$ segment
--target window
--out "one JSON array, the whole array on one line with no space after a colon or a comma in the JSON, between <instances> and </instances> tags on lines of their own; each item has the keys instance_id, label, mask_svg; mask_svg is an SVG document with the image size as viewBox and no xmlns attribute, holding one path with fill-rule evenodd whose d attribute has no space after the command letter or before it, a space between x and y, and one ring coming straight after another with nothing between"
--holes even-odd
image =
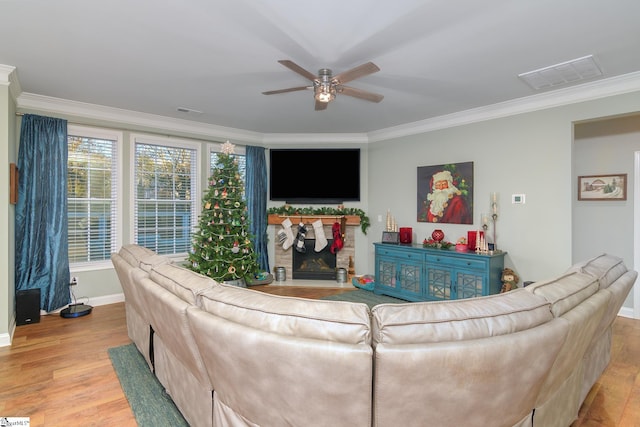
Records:
<instances>
[{"instance_id":1,"label":"window","mask_svg":"<svg viewBox=\"0 0 640 427\"><path fill-rule=\"evenodd\" d=\"M167 255L184 255L191 249L191 235L194 230L197 220L198 178L198 145L173 141L160 142L135 136L134 155L135 161L133 182L134 214L134 242L153 250L157 253Z\"/></svg>"},{"instance_id":2,"label":"window","mask_svg":"<svg viewBox=\"0 0 640 427\"><path fill-rule=\"evenodd\" d=\"M244 183L246 184L246 158L245 151L244 147L235 146L235 151L233 155L238 161L238 165L240 173ZM218 155L221 151L221 144L212 144L209 148L210 155L209 162L209 177L213 174L213 170L217 162Z\"/></svg>"},{"instance_id":3,"label":"window","mask_svg":"<svg viewBox=\"0 0 640 427\"><path fill-rule=\"evenodd\" d=\"M75 266L109 261L112 252L117 251L119 244L118 232L119 226L118 210L119 162L118 150L121 145L121 134L105 130L75 126L68 126L68 171L67 178L69 263Z\"/></svg>"}]
</instances>

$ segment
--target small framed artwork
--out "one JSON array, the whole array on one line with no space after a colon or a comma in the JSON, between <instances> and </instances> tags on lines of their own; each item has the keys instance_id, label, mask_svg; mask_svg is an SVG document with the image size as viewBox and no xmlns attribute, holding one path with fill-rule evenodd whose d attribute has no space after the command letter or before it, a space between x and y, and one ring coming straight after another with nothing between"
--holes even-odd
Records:
<instances>
[{"instance_id":1,"label":"small framed artwork","mask_svg":"<svg viewBox=\"0 0 640 427\"><path fill-rule=\"evenodd\" d=\"M627 199L627 174L613 174L609 175L594 175L578 176L578 200L583 201L623 201Z\"/></svg>"}]
</instances>

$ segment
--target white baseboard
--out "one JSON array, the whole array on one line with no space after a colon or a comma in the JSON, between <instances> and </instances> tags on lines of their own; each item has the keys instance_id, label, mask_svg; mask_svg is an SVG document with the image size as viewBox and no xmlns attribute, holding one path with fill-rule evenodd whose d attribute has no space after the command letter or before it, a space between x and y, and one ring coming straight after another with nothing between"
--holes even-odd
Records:
<instances>
[{"instance_id":1,"label":"white baseboard","mask_svg":"<svg viewBox=\"0 0 640 427\"><path fill-rule=\"evenodd\" d=\"M619 312L618 315L622 317L625 317L634 319L636 318L634 315L634 309L626 307L622 307Z\"/></svg>"},{"instance_id":2,"label":"white baseboard","mask_svg":"<svg viewBox=\"0 0 640 427\"><path fill-rule=\"evenodd\" d=\"M121 294L116 294L98 297L88 299L90 300L86 304L93 306L98 306L111 304L120 302L124 302L124 293L119 293Z\"/></svg>"},{"instance_id":3,"label":"white baseboard","mask_svg":"<svg viewBox=\"0 0 640 427\"><path fill-rule=\"evenodd\" d=\"M9 332L7 333L0 334L0 347L3 347L10 346L12 342L12 338L16 327L15 318L13 318L11 323L9 326Z\"/></svg>"},{"instance_id":4,"label":"white baseboard","mask_svg":"<svg viewBox=\"0 0 640 427\"><path fill-rule=\"evenodd\" d=\"M124 301L124 293L119 293L121 294L116 294L97 297L86 297L80 298L75 302L80 303L92 306L98 306L111 304ZM51 312L46 312L41 309L41 315L59 314L61 310L62 310L69 306L65 306Z\"/></svg>"}]
</instances>

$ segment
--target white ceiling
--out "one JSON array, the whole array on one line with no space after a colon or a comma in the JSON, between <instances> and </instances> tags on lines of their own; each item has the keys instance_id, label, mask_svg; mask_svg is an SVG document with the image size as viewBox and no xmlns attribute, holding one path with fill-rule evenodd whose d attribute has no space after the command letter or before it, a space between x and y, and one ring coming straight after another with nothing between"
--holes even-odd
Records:
<instances>
[{"instance_id":1,"label":"white ceiling","mask_svg":"<svg viewBox=\"0 0 640 427\"><path fill-rule=\"evenodd\" d=\"M640 0L329 0L319 1L287 0L109 0L0 0L0 63L15 67L22 92L262 133L367 133L537 94L517 74L592 54L604 73L602 80L640 72ZM278 63L279 59L289 59L315 74L319 68L331 68L335 74L372 60L382 71L351 82L350 86L382 94L385 100L378 104L340 95L323 111L314 111L313 92L305 91L265 96L263 91L308 85L309 81ZM179 107L202 111L202 114L177 112Z\"/></svg>"}]
</instances>

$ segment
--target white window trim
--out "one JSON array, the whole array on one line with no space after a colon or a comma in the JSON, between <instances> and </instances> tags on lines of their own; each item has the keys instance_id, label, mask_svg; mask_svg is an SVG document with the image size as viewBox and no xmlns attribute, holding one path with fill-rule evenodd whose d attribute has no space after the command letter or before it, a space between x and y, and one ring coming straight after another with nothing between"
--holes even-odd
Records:
<instances>
[{"instance_id":1,"label":"white window trim","mask_svg":"<svg viewBox=\"0 0 640 427\"><path fill-rule=\"evenodd\" d=\"M116 152L117 158L115 174L118 178L118 182L116 188L116 206L115 210L116 214L116 238L115 245L116 250L122 246L123 239L124 235L123 230L123 220L124 216L123 207L123 192L124 188L123 169L123 133L112 129L101 128L71 124L68 124L67 130L67 134L70 135L110 140L116 141ZM102 261L77 262L69 264L70 273L108 269L112 269L113 265L110 259Z\"/></svg>"},{"instance_id":2,"label":"white window trim","mask_svg":"<svg viewBox=\"0 0 640 427\"><path fill-rule=\"evenodd\" d=\"M209 173L211 170L212 165L211 164L211 153L222 153L222 147L223 143L210 143L206 145L208 149L207 152L208 153L206 161L207 173L207 178L209 177ZM246 147L242 145L235 145L234 150L234 154L246 156Z\"/></svg>"},{"instance_id":3,"label":"white window trim","mask_svg":"<svg viewBox=\"0 0 640 427\"><path fill-rule=\"evenodd\" d=\"M205 192L209 185L209 178L211 177L212 173L211 157L212 153L218 154L222 153L222 147L223 143L208 143L207 146L207 151L208 153L206 161L206 176L204 177L205 181ZM246 161L246 146L239 145L235 145L233 154L236 154L245 157L245 163ZM246 169L244 178L243 176L245 187L246 187ZM245 199L246 197L246 188L245 189Z\"/></svg>"},{"instance_id":4,"label":"white window trim","mask_svg":"<svg viewBox=\"0 0 640 427\"><path fill-rule=\"evenodd\" d=\"M129 161L131 166L129 172L129 242L135 243L135 153L136 143L148 144L182 148L196 150L195 193L192 200L195 204L195 218L192 219L192 234L196 227L201 208L201 161L202 143L195 140L173 137L165 137L154 135L132 133L130 136L130 148ZM186 255L166 255L174 261L182 261L186 259Z\"/></svg>"}]
</instances>

